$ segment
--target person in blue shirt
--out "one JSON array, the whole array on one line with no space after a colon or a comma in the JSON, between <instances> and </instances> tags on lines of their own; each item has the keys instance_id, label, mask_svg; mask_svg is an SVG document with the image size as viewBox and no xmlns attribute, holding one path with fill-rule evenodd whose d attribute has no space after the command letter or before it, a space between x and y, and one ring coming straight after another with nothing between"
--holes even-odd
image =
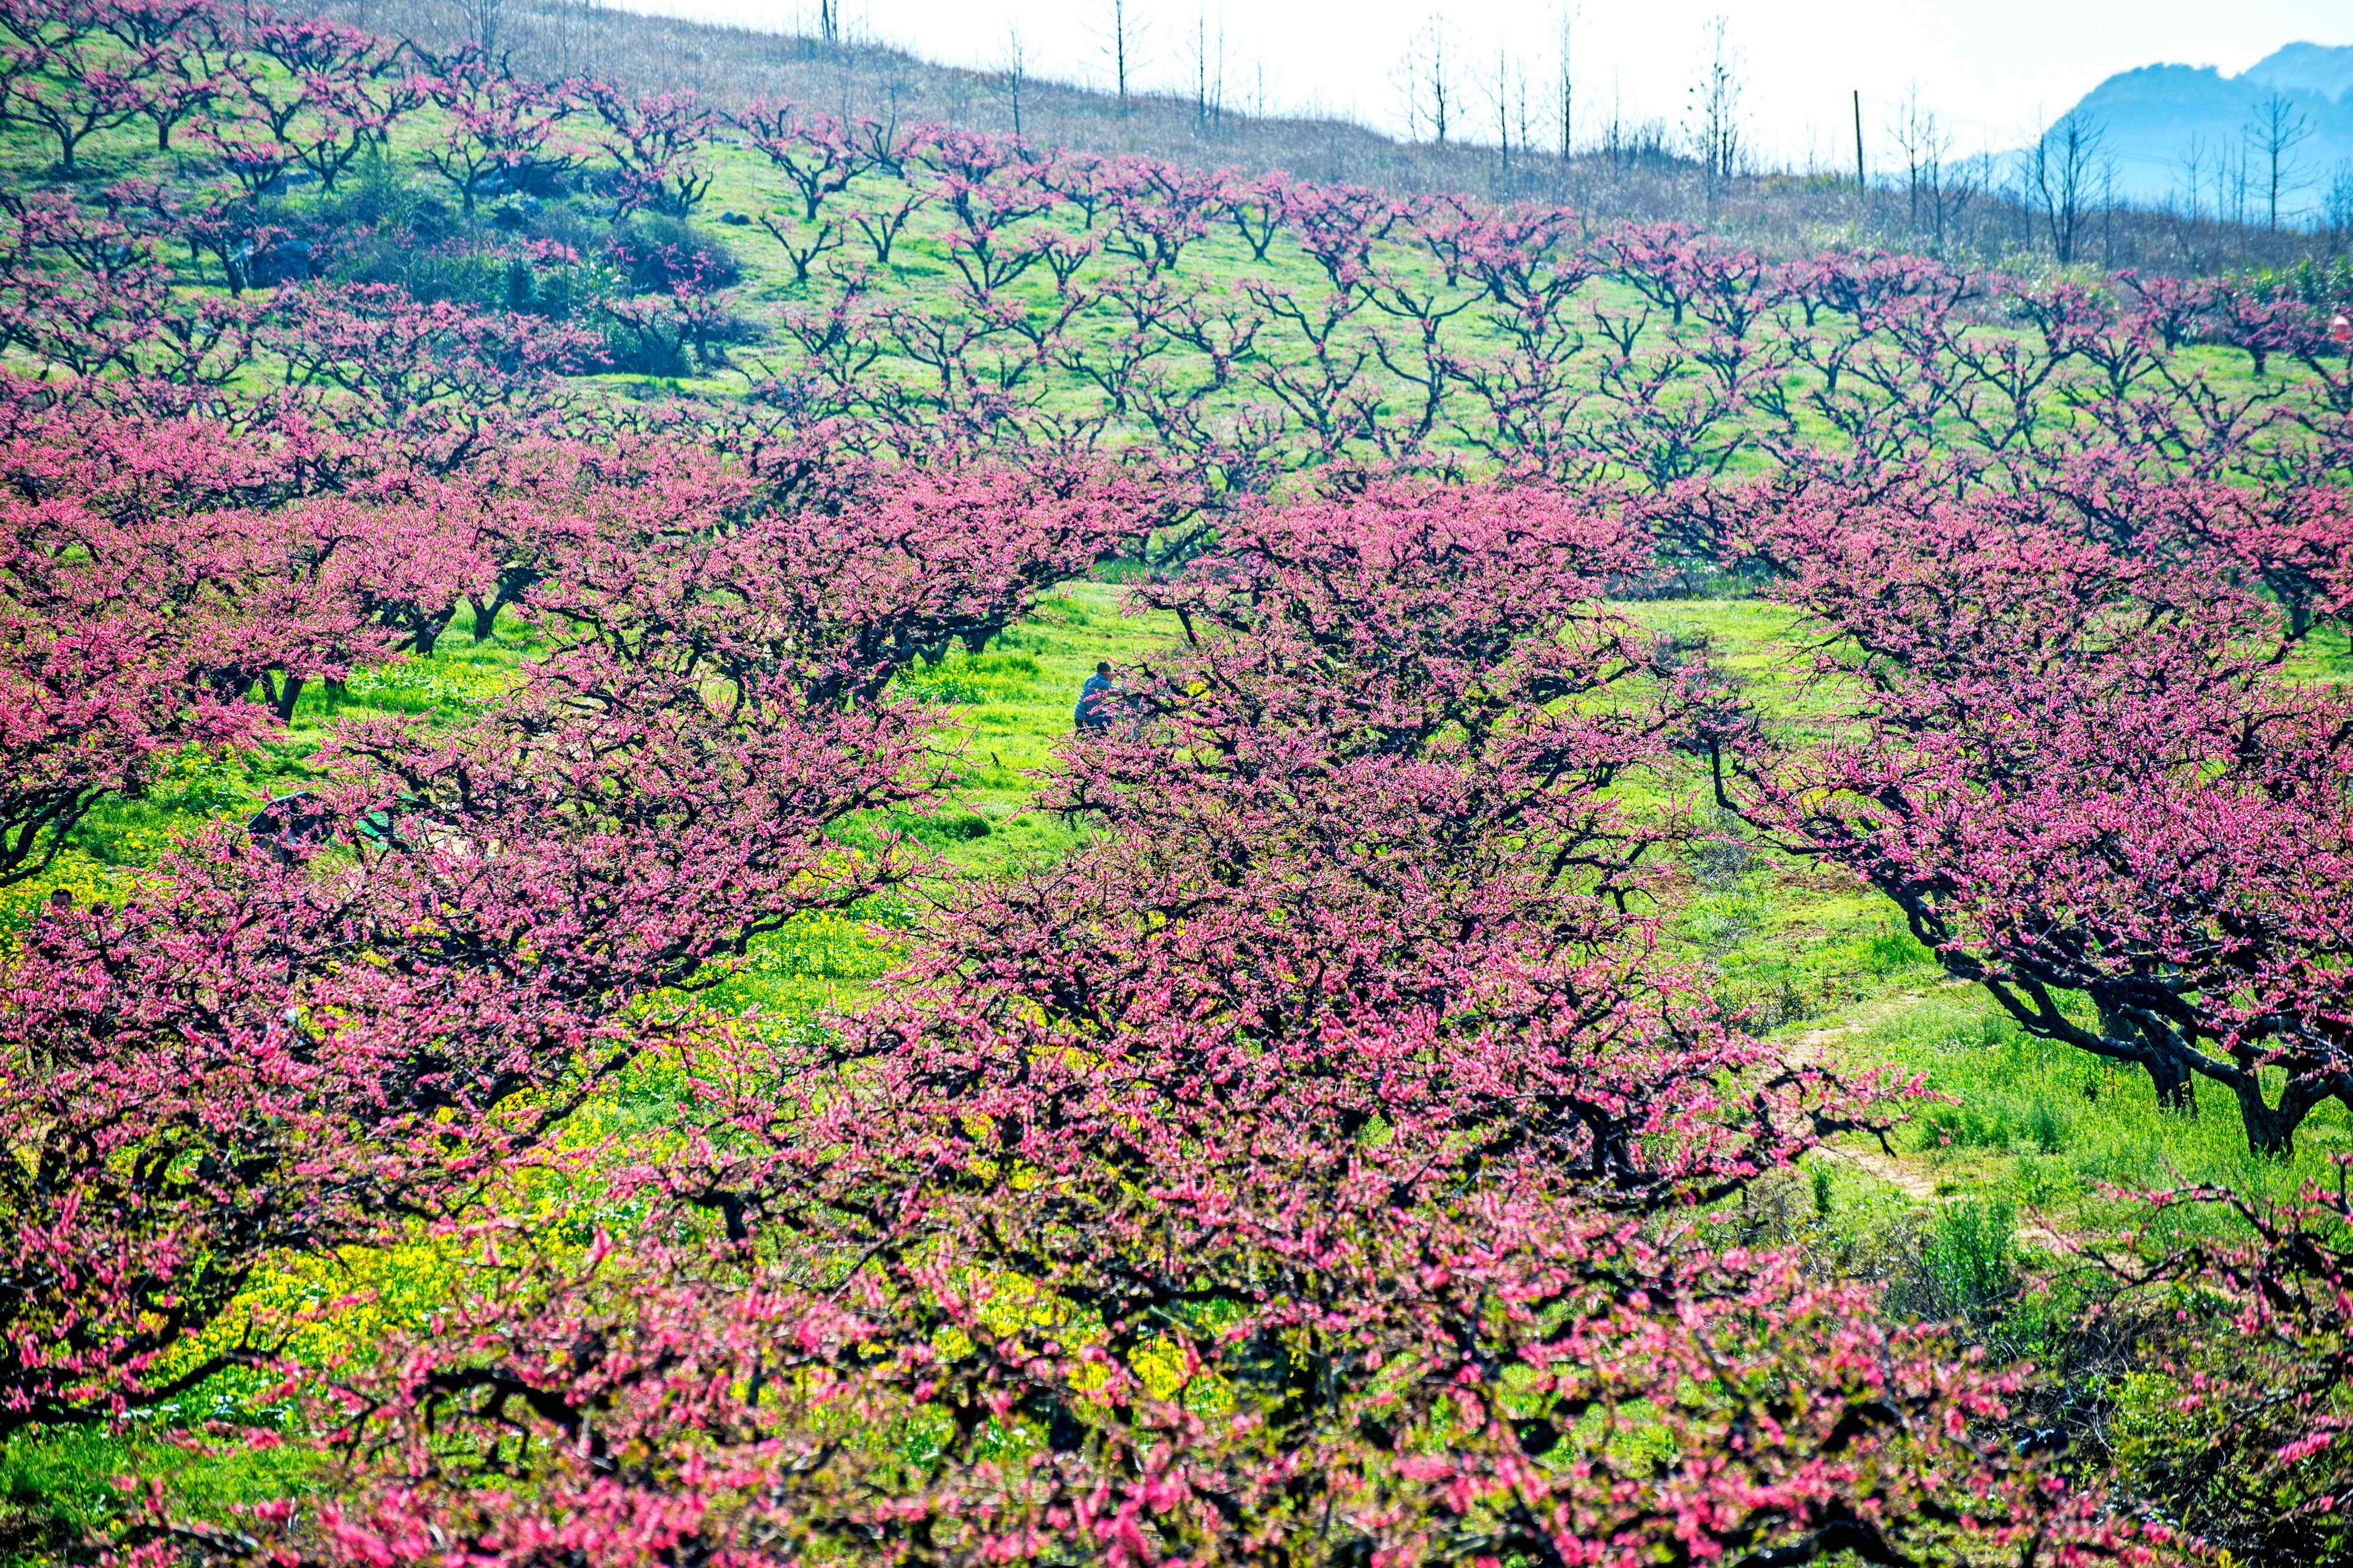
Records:
<instances>
[{"instance_id":1,"label":"person in blue shirt","mask_svg":"<svg viewBox=\"0 0 2353 1568\"><path fill-rule=\"evenodd\" d=\"M1112 679L1112 666L1106 661L1098 663L1094 674L1084 682L1074 713L1077 728L1082 731L1097 731L1108 729L1111 725L1116 688Z\"/></svg>"}]
</instances>

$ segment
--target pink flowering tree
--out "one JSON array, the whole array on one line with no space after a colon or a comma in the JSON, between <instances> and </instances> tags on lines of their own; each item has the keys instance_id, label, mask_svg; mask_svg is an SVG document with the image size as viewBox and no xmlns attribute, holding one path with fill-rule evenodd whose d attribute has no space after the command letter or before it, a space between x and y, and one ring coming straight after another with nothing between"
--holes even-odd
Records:
<instances>
[{"instance_id":1,"label":"pink flowering tree","mask_svg":"<svg viewBox=\"0 0 2353 1568\"><path fill-rule=\"evenodd\" d=\"M105 6L92 0L70 0L63 5L14 0L0 10L0 121L26 124L57 142L58 171L69 176L77 170L80 146L92 136L127 123L141 113L141 100L133 74L123 68L114 40L103 26Z\"/></svg>"},{"instance_id":2,"label":"pink flowering tree","mask_svg":"<svg viewBox=\"0 0 2353 1568\"><path fill-rule=\"evenodd\" d=\"M619 1222L571 1247L489 1232L446 1319L326 1380L316 1405L349 1455L316 1531L265 1507L248 1534L159 1524L192 1551L357 1563L427 1539L487 1563L539 1562L546 1537L696 1557L877 1551L973 1563L1077 1552L1126 1563L1746 1552L1779 1563L2023 1546L2129 1562L2141 1549L1999 1435L2011 1378L1970 1363L1933 1333L1879 1327L1866 1294L1810 1282L1794 1260L1713 1246L1691 1205L1778 1164L1852 1094L1822 1079L1725 1096L1727 1042L1620 909L1641 841L1595 795L1654 745L1657 714L1573 718L1546 699L1614 685L1632 672L1592 588L1634 542L1556 493L1456 497L1398 491L1242 521L1200 585L1177 594L1195 632L1122 731L1073 742L1071 805L1098 816L1108 837L1064 868L977 891L950 910L876 1012L828 1031L710 1038L691 1057L692 1111L658 1153L609 1174ZM1346 922L1288 920L1342 890L1358 895ZM1123 782L1157 733L1163 771L1148 791Z\"/></svg>"},{"instance_id":3,"label":"pink flowering tree","mask_svg":"<svg viewBox=\"0 0 2353 1568\"><path fill-rule=\"evenodd\" d=\"M1049 587L1137 542L1163 512L1143 478L1114 466L1041 458L1020 468L988 462L916 467L817 464L828 433L819 430L753 470L722 467L685 451L649 452L650 483L618 484L595 500L596 532L526 599L533 615L625 660L656 659L681 679L797 682L819 704L874 698L895 673L919 659L936 660L959 643L976 653Z\"/></svg>"},{"instance_id":4,"label":"pink flowering tree","mask_svg":"<svg viewBox=\"0 0 2353 1568\"><path fill-rule=\"evenodd\" d=\"M82 614L52 604L33 611L12 605L0 613L0 754L5 757L7 780L0 788L0 884L45 871L78 824L103 799L142 794L174 752L189 744L231 742L246 737L253 728L251 712L220 700L207 688L182 631L160 617Z\"/></svg>"},{"instance_id":5,"label":"pink flowering tree","mask_svg":"<svg viewBox=\"0 0 2353 1568\"><path fill-rule=\"evenodd\" d=\"M286 362L288 380L295 386L341 392L349 397L321 405L321 413L350 426L394 426L427 416L446 418L459 454L481 450L488 427L509 411L532 407L549 396L553 376L596 363L602 342L586 328L501 311L480 312L451 300L422 304L396 285L316 285L283 289L273 301L263 341Z\"/></svg>"},{"instance_id":6,"label":"pink flowering tree","mask_svg":"<svg viewBox=\"0 0 2353 1568\"><path fill-rule=\"evenodd\" d=\"M646 207L682 218L710 188L712 177L702 153L721 122L719 114L691 93L669 92L633 97L607 84L590 83L581 88L579 95L604 127L599 148L612 163L616 210L624 214Z\"/></svg>"},{"instance_id":7,"label":"pink flowering tree","mask_svg":"<svg viewBox=\"0 0 2353 1568\"><path fill-rule=\"evenodd\" d=\"M227 20L213 0L115 0L100 10L98 20L129 57L122 72L139 116L153 125L156 152L171 152L174 132L209 108L228 84L225 73L232 37Z\"/></svg>"},{"instance_id":8,"label":"pink flowering tree","mask_svg":"<svg viewBox=\"0 0 2353 1568\"><path fill-rule=\"evenodd\" d=\"M693 1016L678 997L722 975L754 939L807 910L846 908L905 874L893 844L852 849L837 829L923 788L925 748L921 718L893 704L813 711L792 689L746 689L723 710L657 670L584 650L562 657L458 731L388 721L345 730L326 753L322 788L275 805L251 834L227 826L200 832L169 860L163 880L115 908L47 913L5 968L10 1071L0 1086L0 1119L23 1157L9 1171L9 1269L0 1298L0 1426L108 1419L268 1352L269 1329L206 1334L260 1265L295 1251L364 1243L406 1220L459 1213L596 1091Z\"/></svg>"},{"instance_id":9,"label":"pink flowering tree","mask_svg":"<svg viewBox=\"0 0 2353 1568\"><path fill-rule=\"evenodd\" d=\"M495 188L522 188L560 178L585 160L588 149L564 129L578 106L558 88L515 76L503 62L468 51L424 77L417 86L447 122L441 133L420 149L419 161L450 185L470 214L482 195Z\"/></svg>"},{"instance_id":10,"label":"pink flowering tree","mask_svg":"<svg viewBox=\"0 0 2353 1568\"><path fill-rule=\"evenodd\" d=\"M266 483L270 460L202 421L152 421L89 404L44 400L32 386L10 380L0 401L0 444L16 480L0 502L0 738L5 738L7 783L0 791L0 881L15 881L46 868L82 818L103 799L142 793L174 752L192 743L234 742L252 734L259 715L218 687L214 657L236 612L204 583L202 531L189 522L192 511L247 484Z\"/></svg>"},{"instance_id":11,"label":"pink flowering tree","mask_svg":"<svg viewBox=\"0 0 2353 1568\"><path fill-rule=\"evenodd\" d=\"M2190 1110L2199 1077L2232 1093L2253 1146L2282 1153L2312 1108L2332 1097L2353 1105L2353 1066L2342 1021L2348 936L2340 898L2353 825L2341 786L2352 730L2340 698L2279 675L2280 626L2273 605L2190 564L2118 555L2073 532L1902 489L1870 502L1825 486L1767 499L1753 543L1785 573L1783 592L1828 637L1819 675L1861 718L1861 734L1780 754L1739 730L1720 760L1741 783L1736 806L1786 847L1847 866L1888 896L1952 973L1985 987L2028 1031L2148 1069L2165 1103Z\"/></svg>"},{"instance_id":12,"label":"pink flowering tree","mask_svg":"<svg viewBox=\"0 0 2353 1568\"><path fill-rule=\"evenodd\" d=\"M2116 1282L2109 1312L2147 1331L2138 1366L2159 1405L2126 1430L2125 1467L2136 1491L2177 1512L2184 1527L2215 1548L2253 1559L2324 1561L2342 1539L2345 1502L2353 1472L2342 1391L2353 1369L2353 1208L2340 1178L2337 1184L2310 1184L2284 1199L2261 1199L2207 1185L2149 1194L2152 1233L2174 1221L2191 1220L2161 1243L2146 1247L2138 1267Z\"/></svg>"},{"instance_id":13,"label":"pink flowering tree","mask_svg":"<svg viewBox=\"0 0 2353 1568\"><path fill-rule=\"evenodd\" d=\"M787 181L801 203L803 220L815 226L827 201L848 191L854 181L878 165L870 127L862 122L846 122L834 116L786 100L756 99L733 115L734 123L745 132L746 139Z\"/></svg>"}]
</instances>

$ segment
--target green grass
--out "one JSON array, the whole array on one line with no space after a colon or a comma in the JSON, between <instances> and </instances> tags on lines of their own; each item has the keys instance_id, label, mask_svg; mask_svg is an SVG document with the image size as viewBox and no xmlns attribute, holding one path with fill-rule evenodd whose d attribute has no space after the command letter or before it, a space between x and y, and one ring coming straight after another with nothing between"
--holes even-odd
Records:
<instances>
[{"instance_id":1,"label":"green grass","mask_svg":"<svg viewBox=\"0 0 2353 1568\"><path fill-rule=\"evenodd\" d=\"M0 1446L0 1565L95 1561L91 1545L136 1514L138 1478L162 1477L176 1504L192 1517L226 1520L238 1508L300 1492L317 1461L294 1447L200 1448L165 1441L138 1429L116 1434L97 1427L77 1427L18 1436Z\"/></svg>"},{"instance_id":2,"label":"green grass","mask_svg":"<svg viewBox=\"0 0 2353 1568\"><path fill-rule=\"evenodd\" d=\"M1071 731L1079 689L1099 661L1125 665L1145 657L1177 635L1173 616L1125 612L1124 591L1110 583L1071 583L976 658L955 652L935 668L913 670L900 678L899 688L937 704L947 744L956 755L954 783L941 817L948 826L944 833L918 834L959 872L983 875L1061 858L1075 839L1071 826L1031 806L1040 773L1053 765L1057 749Z\"/></svg>"},{"instance_id":3,"label":"green grass","mask_svg":"<svg viewBox=\"0 0 2353 1568\"><path fill-rule=\"evenodd\" d=\"M2333 1160L2353 1154L2353 1119L2333 1101L2317 1110L2298 1131L2293 1160L2273 1160L2249 1151L2235 1103L2224 1090L2200 1081L2196 1115L2177 1115L2159 1107L2147 1074L2027 1035L1975 989L1951 986L1883 1016L1841 1047L1841 1055L1857 1064L1883 1062L1923 1074L1928 1089L1951 1099L1917 1114L1904 1140L1950 1190L1997 1194L2050 1215L2056 1226L2110 1235L2136 1228L2152 1216L2129 1193L2212 1182L2253 1194L2287 1197L2304 1182L2333 1179Z\"/></svg>"}]
</instances>

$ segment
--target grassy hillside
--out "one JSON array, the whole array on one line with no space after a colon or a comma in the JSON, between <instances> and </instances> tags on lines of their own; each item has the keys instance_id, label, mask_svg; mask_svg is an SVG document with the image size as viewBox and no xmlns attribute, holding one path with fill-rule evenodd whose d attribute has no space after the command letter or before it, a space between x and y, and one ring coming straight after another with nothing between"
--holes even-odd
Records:
<instances>
[{"instance_id":1,"label":"grassy hillside","mask_svg":"<svg viewBox=\"0 0 2353 1568\"><path fill-rule=\"evenodd\" d=\"M1404 142L1343 121L1259 111L1239 66L1201 102L1185 91L1136 94L1124 109L1109 94L1033 76L1021 84L1021 130L1037 143L1104 153L1136 153L1205 167L1272 170L1405 192L1459 192L1573 205L1601 220L1684 220L1784 253L1826 243L1916 249L1942 244L1953 258L2030 267L2052 244L2017 170L2006 160L1947 171L1943 226L1924 211L1895 164L1875 153L1872 188L1859 192L1847 170L1812 174L1760 165L1713 195L1677 129L1658 121L1619 126L1613 146L1595 117L1580 129L1575 155L1563 160L1548 126L1504 155L1486 134L1484 110L1476 141ZM502 5L497 37L524 65L549 74L596 73L639 89L689 88L731 104L764 93L794 97L831 111L911 123L925 120L998 132L1013 131L1015 92L999 62L938 62L852 37L834 42L573 4L517 5ZM2281 264L2344 248L2345 235L2273 232L2257 216L2224 222L2219 211L2184 221L2154 198L2099 216L2096 265L2183 272ZM340 11L364 26L453 43L464 36L455 14L408 0L356 0ZM1528 61L1532 77L1546 73L1550 60Z\"/></svg>"}]
</instances>

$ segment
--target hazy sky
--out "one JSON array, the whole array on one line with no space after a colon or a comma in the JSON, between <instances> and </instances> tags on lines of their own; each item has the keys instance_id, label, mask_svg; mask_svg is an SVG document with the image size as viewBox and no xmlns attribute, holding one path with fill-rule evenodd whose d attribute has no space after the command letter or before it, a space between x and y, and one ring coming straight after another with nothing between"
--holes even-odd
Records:
<instances>
[{"instance_id":1,"label":"hazy sky","mask_svg":"<svg viewBox=\"0 0 2353 1568\"><path fill-rule=\"evenodd\" d=\"M2137 65L2169 60L2240 70L2287 41L2353 44L2353 0L1582 0L1573 17L1581 135L1593 133L1616 91L1629 118L1681 119L1709 17L1723 14L1745 68L1749 130L1762 150L1789 161L1852 159L1851 89L1864 92L1866 140L1877 142L1884 121L1910 84L1971 142L2012 147L2030 122L2059 113L2107 74ZM1249 107L1261 71L1271 109L1322 109L1394 131L1403 127L1398 67L1409 38L1430 24L1432 0L1127 0L1132 27L1143 27L1145 65L1131 79L1171 89L1188 78L1197 16L1224 33L1228 100ZM1103 50L1111 0L840 0L850 26L939 62L996 65L1017 22L1039 74L1100 83L1109 76ZM1560 10L1555 0L1451 0L1443 6L1450 42L1468 75L1493 81L1500 52L1530 78L1532 95L1556 75ZM621 0L632 8L780 30L806 28L816 0ZM1493 118L1484 85L1471 86L1465 108L1473 122Z\"/></svg>"}]
</instances>

